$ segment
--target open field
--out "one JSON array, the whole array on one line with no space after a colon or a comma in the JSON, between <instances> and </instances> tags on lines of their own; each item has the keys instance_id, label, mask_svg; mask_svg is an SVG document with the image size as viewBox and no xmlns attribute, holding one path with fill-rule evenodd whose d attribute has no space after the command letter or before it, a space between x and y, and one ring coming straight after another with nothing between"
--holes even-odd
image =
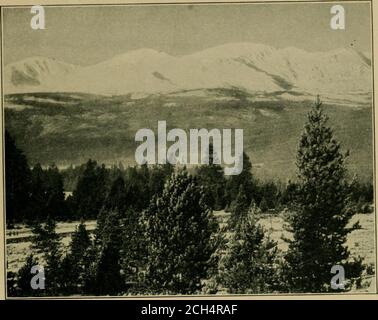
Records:
<instances>
[{"instance_id":1,"label":"open field","mask_svg":"<svg viewBox=\"0 0 378 320\"><path fill-rule=\"evenodd\" d=\"M356 214L352 219L350 223L351 225L357 221L359 221L361 228L350 233L348 237L347 244L351 252L352 257L363 257L365 265L375 266L375 259L376 253L375 244L375 224L374 213L368 214ZM284 229L284 221L282 215L262 214L259 223L264 227L271 239L277 242L278 248L284 252L288 249L288 244L281 238L290 238L291 234ZM375 286L375 276L371 275L366 275L363 280L363 288L355 290L361 292L374 292ZM224 226L230 214L223 211L214 212L220 222L221 226Z\"/></svg>"},{"instance_id":2,"label":"open field","mask_svg":"<svg viewBox=\"0 0 378 320\"><path fill-rule=\"evenodd\" d=\"M361 224L361 229L353 231L348 238L347 244L351 251L351 254L356 257L359 256L363 257L366 264L375 264L374 230L374 213L369 214L356 214L352 219L350 223L351 225L357 221ZM271 238L278 243L278 248L283 251L287 251L288 247L282 237L290 238L291 234L284 229L284 221L281 216L266 214L262 214L259 222L265 229ZM228 219L229 214L223 211L219 211L215 213L221 223Z\"/></svg>"},{"instance_id":3,"label":"open field","mask_svg":"<svg viewBox=\"0 0 378 320\"><path fill-rule=\"evenodd\" d=\"M22 265L24 263L27 256L30 252L31 240L33 236L31 229L23 225L17 225L15 229L9 230L6 231L7 240L7 244L6 248L7 252L7 264L8 270L14 272L18 270ZM71 235L79 223L78 221L74 222L65 222L57 223L56 231L62 238L62 243L66 246L70 244ZM96 221L86 221L86 227L88 231L93 231L96 226Z\"/></svg>"},{"instance_id":4,"label":"open field","mask_svg":"<svg viewBox=\"0 0 378 320\"><path fill-rule=\"evenodd\" d=\"M366 265L375 266L375 260L374 229L375 223L374 214L356 214L350 223L360 221L361 229L353 231L348 238L347 244L353 256L355 257L362 256ZM21 267L30 251L32 234L30 229L24 226L18 225L17 229L7 230L7 260L8 270L16 272ZM290 234L283 229L284 222L281 216L266 214L262 214L259 221L264 227L271 238L277 242L280 250L287 251L287 244L282 240L282 236L290 237ZM80 222L70 222L68 223L57 223L57 231L62 237L62 242L66 247L70 242L70 236ZM364 278L363 283L363 288L357 291L368 292L374 291L374 276L370 275ZM228 221L229 213L222 211L218 211L214 213L222 226ZM88 230L93 231L96 225L96 221L87 221L86 225Z\"/></svg>"}]
</instances>

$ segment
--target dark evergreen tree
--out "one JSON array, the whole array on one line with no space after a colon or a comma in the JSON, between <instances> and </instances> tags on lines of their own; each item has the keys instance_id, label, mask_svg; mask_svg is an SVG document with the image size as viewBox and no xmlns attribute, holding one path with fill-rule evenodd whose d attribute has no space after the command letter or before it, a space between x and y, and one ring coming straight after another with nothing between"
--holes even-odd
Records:
<instances>
[{"instance_id":1,"label":"dark evergreen tree","mask_svg":"<svg viewBox=\"0 0 378 320\"><path fill-rule=\"evenodd\" d=\"M350 192L351 194L349 207L356 213L369 213L373 211L372 205L374 198L374 191L372 183L365 183L358 181L355 176L350 186Z\"/></svg>"},{"instance_id":2,"label":"dark evergreen tree","mask_svg":"<svg viewBox=\"0 0 378 320\"><path fill-rule=\"evenodd\" d=\"M235 201L232 202L231 207L231 213L228 224L230 229L234 229L245 216L248 212L249 206L250 206L250 202L247 197L244 189L244 185L242 183L239 188L239 192L235 200Z\"/></svg>"},{"instance_id":3,"label":"dark evergreen tree","mask_svg":"<svg viewBox=\"0 0 378 320\"><path fill-rule=\"evenodd\" d=\"M108 211L116 210L122 213L126 211L130 204L128 202L126 190L125 183L124 179L120 176L118 178L114 180L111 187L106 199L104 203L104 209Z\"/></svg>"},{"instance_id":4,"label":"dark evergreen tree","mask_svg":"<svg viewBox=\"0 0 378 320\"><path fill-rule=\"evenodd\" d=\"M52 295L57 295L61 294L62 276L63 275L61 267L62 256L61 237L56 232L56 221L49 215L45 224L36 224L32 229L34 236L32 247L38 253L42 255L43 262L42 265L44 266L46 281L46 292Z\"/></svg>"},{"instance_id":5,"label":"dark evergreen tree","mask_svg":"<svg viewBox=\"0 0 378 320\"><path fill-rule=\"evenodd\" d=\"M46 170L44 175L45 179L44 183L46 190L46 210L48 215L54 216L60 219L65 219L69 218L69 217L65 203L64 188L62 175L60 173L57 167L54 164Z\"/></svg>"},{"instance_id":6,"label":"dark evergreen tree","mask_svg":"<svg viewBox=\"0 0 378 320\"><path fill-rule=\"evenodd\" d=\"M187 294L199 292L202 286L201 280L205 278L210 265L211 257L215 250L213 239L217 225L210 210L206 205L204 199L205 194L202 188L198 186L197 180L184 169L173 174L165 186L163 193L151 201L150 205L143 215L143 224L145 228L145 236L148 252L148 260L146 266L146 281L150 291L156 293Z\"/></svg>"},{"instance_id":7,"label":"dark evergreen tree","mask_svg":"<svg viewBox=\"0 0 378 320\"><path fill-rule=\"evenodd\" d=\"M53 216L58 219L66 219L70 217L64 198L63 179L57 167L53 165L44 171L40 164L36 164L31 171L31 176L32 180L31 187L31 195L30 214L28 219L31 224L35 221L45 221L48 215Z\"/></svg>"},{"instance_id":8,"label":"dark evergreen tree","mask_svg":"<svg viewBox=\"0 0 378 320\"><path fill-rule=\"evenodd\" d=\"M104 203L107 194L108 182L107 170L103 164L100 168L95 161L89 160L82 175L78 180L77 187L73 192L73 196L77 215L82 218L96 218Z\"/></svg>"},{"instance_id":9,"label":"dark evergreen tree","mask_svg":"<svg viewBox=\"0 0 378 320\"><path fill-rule=\"evenodd\" d=\"M297 197L298 189L298 184L289 180L281 196L280 202L284 205L289 205L294 202Z\"/></svg>"},{"instance_id":10,"label":"dark evergreen tree","mask_svg":"<svg viewBox=\"0 0 378 320\"><path fill-rule=\"evenodd\" d=\"M44 291L40 290L36 290L31 287L31 280L33 276L31 272L32 267L38 265L38 263L34 256L30 253L26 259L25 264L18 270L16 278L16 288L14 292L15 296L35 296L44 295Z\"/></svg>"},{"instance_id":11,"label":"dark evergreen tree","mask_svg":"<svg viewBox=\"0 0 378 320\"><path fill-rule=\"evenodd\" d=\"M14 222L18 222L28 217L29 209L30 211L31 187L31 173L25 156L22 151L18 149L14 141L7 130L5 130L5 159L6 205L6 221L9 229Z\"/></svg>"},{"instance_id":12,"label":"dark evergreen tree","mask_svg":"<svg viewBox=\"0 0 378 320\"><path fill-rule=\"evenodd\" d=\"M97 221L96 235L96 239L102 239L103 235L102 234L104 228L107 220L107 215L111 212L117 212L119 219L125 218L126 211L131 204L129 202L127 198L126 186L123 178L119 176L119 177L114 180L112 184L109 192L104 202L103 208L101 210L98 216Z\"/></svg>"},{"instance_id":13,"label":"dark evergreen tree","mask_svg":"<svg viewBox=\"0 0 378 320\"><path fill-rule=\"evenodd\" d=\"M223 269L221 272L221 282L223 287L227 288L228 292L242 294L255 294L272 292L277 289L277 267L278 263L277 256L277 243L265 236L265 232L262 226L258 224L255 215L257 207L253 206L250 211L245 211L238 222L230 240L225 258L223 264Z\"/></svg>"},{"instance_id":14,"label":"dark evergreen tree","mask_svg":"<svg viewBox=\"0 0 378 320\"><path fill-rule=\"evenodd\" d=\"M164 188L164 185L169 178L173 172L173 167L170 163L162 165L157 165L153 166L150 170L149 182L149 186L150 196L157 195L161 194Z\"/></svg>"},{"instance_id":15,"label":"dark evergreen tree","mask_svg":"<svg viewBox=\"0 0 378 320\"><path fill-rule=\"evenodd\" d=\"M136 167L131 167L127 168L125 175L125 179L126 197L128 200L128 202L133 209L140 211L145 208L148 204L150 198L149 185L148 169L146 165L145 165L140 168Z\"/></svg>"},{"instance_id":16,"label":"dark evergreen tree","mask_svg":"<svg viewBox=\"0 0 378 320\"><path fill-rule=\"evenodd\" d=\"M300 140L297 157L298 176L299 181L295 206L293 206L293 213L289 216L290 230L293 234L293 239L289 240L289 249L286 258L289 268L287 280L290 290L300 292L320 292L330 290L330 282L332 277L331 268L335 265L342 265L345 269L346 277L353 278L359 274L353 274L352 270L360 271L360 268L351 267L349 263L350 253L345 244L349 233L358 227L358 223L348 228L349 222L353 214L347 207L349 192L349 188L346 178L345 160L347 156L342 153L340 144L334 139L332 129L326 125L329 118L325 115L319 99L309 113L307 122Z\"/></svg>"},{"instance_id":17,"label":"dark evergreen tree","mask_svg":"<svg viewBox=\"0 0 378 320\"><path fill-rule=\"evenodd\" d=\"M207 203L211 209L220 210L224 208L225 204L225 196L224 192L226 180L225 179L222 167L214 161L217 156L214 152L213 144L210 143L208 153L209 151L209 164L204 164L197 168L196 173L200 185L204 187L206 194Z\"/></svg>"},{"instance_id":18,"label":"dark evergreen tree","mask_svg":"<svg viewBox=\"0 0 378 320\"><path fill-rule=\"evenodd\" d=\"M69 247L68 254L64 258L62 262L62 267L65 281L63 282L65 287L63 290L69 294L78 293L84 294L87 276L90 271L90 265L94 262L91 251L92 247L92 243L89 234L83 221L81 221L76 230L71 236L71 242Z\"/></svg>"},{"instance_id":19,"label":"dark evergreen tree","mask_svg":"<svg viewBox=\"0 0 378 320\"><path fill-rule=\"evenodd\" d=\"M143 226L140 220L140 214L136 211L130 208L126 213L125 218L123 221L123 229L121 253L121 264L124 276L129 292L134 293L139 293L143 291L145 286L143 273L147 258L147 244L143 234Z\"/></svg>"},{"instance_id":20,"label":"dark evergreen tree","mask_svg":"<svg viewBox=\"0 0 378 320\"><path fill-rule=\"evenodd\" d=\"M123 228L122 224L122 220L117 212L109 212L106 216L105 223L101 235L101 237L98 242L98 259L96 265L95 276L93 289L95 290L95 294L102 295L117 295L125 291L125 282L123 277L121 274L121 265L120 256L122 241L122 232Z\"/></svg>"},{"instance_id":21,"label":"dark evergreen tree","mask_svg":"<svg viewBox=\"0 0 378 320\"><path fill-rule=\"evenodd\" d=\"M259 206L262 212L264 212L268 211L269 207L268 208L268 203L265 197L264 196L260 202L260 206Z\"/></svg>"},{"instance_id":22,"label":"dark evergreen tree","mask_svg":"<svg viewBox=\"0 0 378 320\"><path fill-rule=\"evenodd\" d=\"M108 168L108 177L109 181L113 182L119 178L123 178L124 172L124 170L121 170L117 165L113 165L109 170Z\"/></svg>"},{"instance_id":23,"label":"dark evergreen tree","mask_svg":"<svg viewBox=\"0 0 378 320\"><path fill-rule=\"evenodd\" d=\"M269 209L273 209L277 207L280 203L281 197L281 192L280 192L278 184L272 181L268 181L270 182L261 183L259 187L259 193L261 197L261 199L259 205L262 211L266 211Z\"/></svg>"},{"instance_id":24,"label":"dark evergreen tree","mask_svg":"<svg viewBox=\"0 0 378 320\"><path fill-rule=\"evenodd\" d=\"M32 168L31 173L32 182L31 187L31 202L30 215L29 219L33 222L45 220L48 214L46 206L47 200L47 195L44 181L45 179L43 169L39 163Z\"/></svg>"},{"instance_id":25,"label":"dark evergreen tree","mask_svg":"<svg viewBox=\"0 0 378 320\"><path fill-rule=\"evenodd\" d=\"M260 202L260 198L258 192L255 181L253 180L252 171L252 165L250 160L246 153L243 152L243 168L242 172L238 175L231 175L227 181L226 186L226 201L229 206L236 198L239 192L240 186L243 185L244 190L249 203L253 200L258 203Z\"/></svg>"}]
</instances>

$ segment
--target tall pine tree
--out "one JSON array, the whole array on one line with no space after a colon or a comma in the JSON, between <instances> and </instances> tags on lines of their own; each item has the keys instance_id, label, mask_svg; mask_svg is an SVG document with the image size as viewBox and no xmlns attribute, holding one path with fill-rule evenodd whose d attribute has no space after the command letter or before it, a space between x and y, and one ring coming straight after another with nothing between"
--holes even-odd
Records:
<instances>
[{"instance_id":1,"label":"tall pine tree","mask_svg":"<svg viewBox=\"0 0 378 320\"><path fill-rule=\"evenodd\" d=\"M33 276L31 272L32 267L38 265L38 262L32 254L29 254L26 259L24 263L17 273L15 288L14 287L12 296L36 296L44 294L44 290L36 290L31 287L31 280ZM8 295L10 289L8 283Z\"/></svg>"},{"instance_id":2,"label":"tall pine tree","mask_svg":"<svg viewBox=\"0 0 378 320\"><path fill-rule=\"evenodd\" d=\"M83 173L78 181L76 189L73 192L73 198L75 214L76 214L81 218L96 218L104 203L107 194L108 180L108 176L107 171L104 165L98 166L96 161L90 160L86 163Z\"/></svg>"},{"instance_id":3,"label":"tall pine tree","mask_svg":"<svg viewBox=\"0 0 378 320\"><path fill-rule=\"evenodd\" d=\"M5 134L5 168L6 190L6 221L9 228L14 222L18 222L28 217L31 195L31 173L24 153L16 146L15 142L6 129Z\"/></svg>"},{"instance_id":4,"label":"tall pine tree","mask_svg":"<svg viewBox=\"0 0 378 320\"><path fill-rule=\"evenodd\" d=\"M46 206L47 200L47 194L45 186L45 180L44 171L39 163L32 168L31 173L32 180L31 197L31 205L30 212L31 210L31 215L30 219L34 220L34 222L39 221L45 220L48 214Z\"/></svg>"},{"instance_id":5,"label":"tall pine tree","mask_svg":"<svg viewBox=\"0 0 378 320\"><path fill-rule=\"evenodd\" d=\"M143 276L143 272L147 257L147 245L146 240L143 235L143 226L140 220L140 213L130 208L126 213L123 222L123 228L121 252L121 265L127 286L130 293L139 293L145 286Z\"/></svg>"},{"instance_id":6,"label":"tall pine tree","mask_svg":"<svg viewBox=\"0 0 378 320\"><path fill-rule=\"evenodd\" d=\"M45 184L47 199L46 206L48 214L64 219L69 217L67 213L65 202L63 180L62 176L55 164L52 164L45 172Z\"/></svg>"},{"instance_id":7,"label":"tall pine tree","mask_svg":"<svg viewBox=\"0 0 378 320\"><path fill-rule=\"evenodd\" d=\"M204 190L198 186L197 180L184 169L173 174L165 186L162 194L151 201L150 205L143 215L143 222L145 226L145 236L148 252L148 259L146 269L146 280L150 291L155 293L188 294L199 292L202 286L201 280L207 276L211 257L215 249L213 238L216 227L211 211L206 205L204 199Z\"/></svg>"},{"instance_id":8,"label":"tall pine tree","mask_svg":"<svg viewBox=\"0 0 378 320\"><path fill-rule=\"evenodd\" d=\"M56 232L56 221L49 215L45 224L36 224L32 230L35 237L34 238L32 244L32 248L42 255L44 268L46 277L46 293L53 295L57 295L61 294L62 276L63 275L61 267L62 257L61 237Z\"/></svg>"},{"instance_id":9,"label":"tall pine tree","mask_svg":"<svg viewBox=\"0 0 378 320\"><path fill-rule=\"evenodd\" d=\"M253 200L258 203L260 202L257 187L252 175L252 165L250 160L247 154L243 151L243 167L242 172L238 175L231 175L227 181L225 189L226 189L225 194L227 204L230 205L236 198L239 192L241 184L243 186L246 196L249 204Z\"/></svg>"},{"instance_id":10,"label":"tall pine tree","mask_svg":"<svg viewBox=\"0 0 378 320\"><path fill-rule=\"evenodd\" d=\"M228 223L228 225L230 229L234 229L239 223L246 215L248 213L248 209L250 205L250 203L245 192L244 186L242 183L239 188L239 192L235 200L235 201L232 202L231 207L231 214Z\"/></svg>"},{"instance_id":11,"label":"tall pine tree","mask_svg":"<svg viewBox=\"0 0 378 320\"><path fill-rule=\"evenodd\" d=\"M92 241L91 240L89 234L83 221L81 221L74 232L71 236L71 241L67 255L63 259L62 264L63 282L64 286L63 290L68 294L81 293L81 294L86 293L85 291L86 281L90 272L90 267L94 260Z\"/></svg>"},{"instance_id":12,"label":"tall pine tree","mask_svg":"<svg viewBox=\"0 0 378 320\"><path fill-rule=\"evenodd\" d=\"M202 165L196 170L196 174L198 178L199 182L204 188L206 193L207 199L207 203L212 209L216 210L220 210L224 208L225 204L225 199L224 188L226 181L223 173L223 169L220 164L217 164L215 160L217 156L215 152L212 144L210 144L208 149L209 157L209 163Z\"/></svg>"},{"instance_id":13,"label":"tall pine tree","mask_svg":"<svg viewBox=\"0 0 378 320\"><path fill-rule=\"evenodd\" d=\"M125 288L124 278L121 274L121 250L122 242L123 220L117 211L112 211L107 214L105 220L104 225L100 234L96 233L100 236L97 241L98 258L96 262L95 271L93 282L94 283L93 288L95 294L102 295L117 295L123 292Z\"/></svg>"},{"instance_id":14,"label":"tall pine tree","mask_svg":"<svg viewBox=\"0 0 378 320\"><path fill-rule=\"evenodd\" d=\"M244 207L239 208L244 211L239 217L231 237L221 271L221 283L230 293L247 294L268 293L277 289L277 267L278 263L277 256L277 243L266 237L264 228L257 223L256 215L257 209L255 204L249 210Z\"/></svg>"},{"instance_id":15,"label":"tall pine tree","mask_svg":"<svg viewBox=\"0 0 378 320\"><path fill-rule=\"evenodd\" d=\"M327 124L328 118L324 113L319 97L309 114L299 144L297 156L297 162L299 182L297 188L293 212L289 217L289 229L293 234L293 239L289 240L289 250L286 257L289 268L287 281L290 290L301 292L320 292L329 290L332 276L331 271L332 266L337 265L344 266L347 277L359 276L355 274L351 274L352 270L360 270L360 268L349 268L349 259L350 253L346 245L347 235L359 225L355 224L352 228L347 226L352 217L353 213L347 209L348 195L348 184L346 180L345 156L341 151L340 143L334 139L332 130Z\"/></svg>"}]
</instances>

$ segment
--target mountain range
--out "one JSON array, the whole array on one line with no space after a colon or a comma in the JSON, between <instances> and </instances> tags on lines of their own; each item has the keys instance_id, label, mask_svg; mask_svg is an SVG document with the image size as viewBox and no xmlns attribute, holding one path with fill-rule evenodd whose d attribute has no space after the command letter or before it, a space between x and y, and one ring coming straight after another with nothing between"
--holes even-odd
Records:
<instances>
[{"instance_id":1,"label":"mountain range","mask_svg":"<svg viewBox=\"0 0 378 320\"><path fill-rule=\"evenodd\" d=\"M79 66L44 57L33 57L6 65L4 72L4 88L6 94L40 92L75 92L105 95L124 95L147 96L153 94L183 94L202 95L209 89L238 89L249 93L257 100L270 100L274 97L280 99L301 101L309 99L319 93L324 101L341 104L371 104L372 72L370 55L351 48L343 48L325 52L309 52L293 47L278 49L263 44L245 43L230 43L183 56L177 57L151 49L141 49L130 51L94 65L86 66Z\"/></svg>"},{"instance_id":2,"label":"mountain range","mask_svg":"<svg viewBox=\"0 0 378 320\"><path fill-rule=\"evenodd\" d=\"M15 140L19 148L24 151L30 164L40 163L45 166L54 163L60 167L85 163L90 158L109 165L120 162L126 165L135 165L135 151L138 145L135 141L135 133L142 128L149 128L155 131L158 120L165 120L170 129L179 128L186 130L194 128L240 128L244 130L244 149L253 163L253 171L259 179L287 181L296 177L295 157L297 145L315 95L319 94L337 140L341 142L343 151L350 150L347 166L350 174L370 182L373 171L372 86L372 70L370 55L351 48L334 50L326 52L309 52L295 48L278 49L264 45L248 43L234 43L208 49L185 56L176 57L150 49L134 50L91 66L77 66L46 57L33 57L5 66L4 82L5 96L4 102L5 126Z\"/></svg>"}]
</instances>

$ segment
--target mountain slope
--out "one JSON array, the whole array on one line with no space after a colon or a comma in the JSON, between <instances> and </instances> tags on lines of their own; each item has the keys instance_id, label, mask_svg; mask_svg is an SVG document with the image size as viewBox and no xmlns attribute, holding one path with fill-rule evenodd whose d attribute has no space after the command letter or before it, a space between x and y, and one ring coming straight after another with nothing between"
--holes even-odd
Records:
<instances>
[{"instance_id":1,"label":"mountain slope","mask_svg":"<svg viewBox=\"0 0 378 320\"><path fill-rule=\"evenodd\" d=\"M254 171L258 178L279 180L295 179L296 175L295 159L298 142L309 111L313 102L273 101L266 102L249 100L243 93L225 89L208 91L206 96L151 95L145 98L137 99L127 96L106 97L78 94L54 93L41 93L9 95L5 97L5 126L14 138L18 147L22 149L32 165L39 163L46 165L54 163L59 166L78 165L84 163L90 158L109 165L121 162L125 165L135 165L135 151L140 143L135 141L135 133L142 128L149 128L153 130L157 139L157 124L159 120L166 120L168 129L179 128L187 131L191 129L236 128L243 129L244 150L251 158ZM356 174L362 179L371 181L373 169L372 108L363 107L347 108L343 105L333 105L324 103L324 109L330 119L330 125L334 131L336 139L341 142L343 152L351 150L346 164L351 175ZM211 93L213 98L207 98Z\"/></svg>"},{"instance_id":2,"label":"mountain slope","mask_svg":"<svg viewBox=\"0 0 378 320\"><path fill-rule=\"evenodd\" d=\"M29 92L44 91L59 91L59 85L61 84L62 80L72 73L77 71L80 67L62 62L55 59L42 57L31 57L15 63L5 66L4 74L5 82L5 93Z\"/></svg>"},{"instance_id":3,"label":"mountain slope","mask_svg":"<svg viewBox=\"0 0 378 320\"><path fill-rule=\"evenodd\" d=\"M187 56L176 57L150 49L142 49L131 51L95 65L84 67L77 67L60 62L42 58L19 62L6 67L5 78L5 93L49 91L60 92L78 92L100 94L122 95L131 93L162 94L189 90L223 88L238 88L270 99L272 93L282 92L284 99L305 99L310 95L321 94L324 100L348 102L370 103L372 87L370 58L364 53L351 49L339 49L326 52L308 52L295 48L277 49L266 45L249 43L232 43L204 50Z\"/></svg>"}]
</instances>

